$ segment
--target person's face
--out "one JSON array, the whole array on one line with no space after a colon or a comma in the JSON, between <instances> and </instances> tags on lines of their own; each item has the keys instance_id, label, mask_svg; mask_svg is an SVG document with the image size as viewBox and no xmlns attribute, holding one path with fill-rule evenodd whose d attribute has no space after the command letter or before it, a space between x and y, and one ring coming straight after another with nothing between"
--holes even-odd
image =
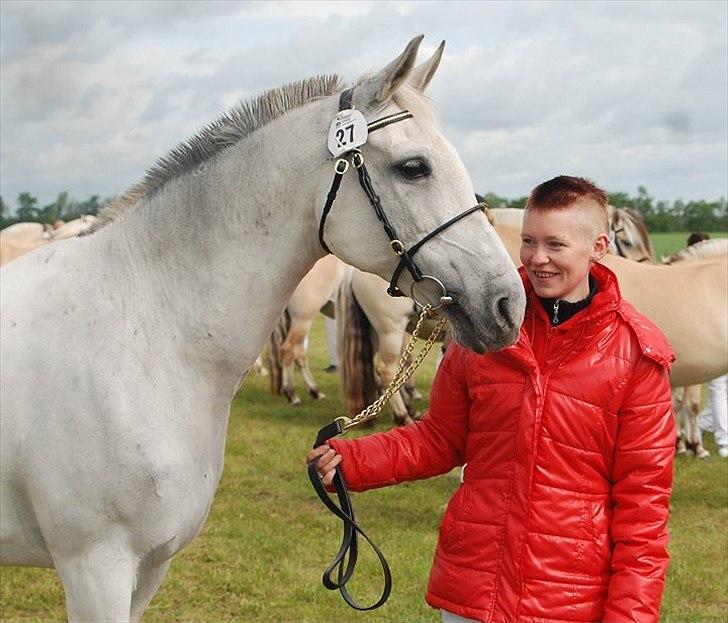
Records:
<instances>
[{"instance_id":1,"label":"person's face","mask_svg":"<svg viewBox=\"0 0 728 623\"><path fill-rule=\"evenodd\" d=\"M522 231L522 241L520 257L529 278L538 296L545 298L556 298L574 302L585 298L589 291L588 276L591 263L602 258L608 248L609 240L607 234L601 234L590 240L582 213L572 208L543 212L526 210Z\"/></svg>"}]
</instances>

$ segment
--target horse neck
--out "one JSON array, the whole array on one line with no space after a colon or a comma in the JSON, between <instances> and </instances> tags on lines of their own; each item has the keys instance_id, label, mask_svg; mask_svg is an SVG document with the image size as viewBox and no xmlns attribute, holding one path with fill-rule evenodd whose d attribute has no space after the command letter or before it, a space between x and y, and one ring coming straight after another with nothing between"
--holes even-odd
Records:
<instances>
[{"instance_id":1,"label":"horse neck","mask_svg":"<svg viewBox=\"0 0 728 623\"><path fill-rule=\"evenodd\" d=\"M316 237L315 201L316 185L326 160L321 148L326 136L305 120L303 108L289 112L206 163L196 171L173 180L108 226L108 239L115 238L114 264L119 266L118 280L134 286L134 297L142 302L136 310L177 348L186 365L194 367L194 375L212 380L218 390L233 394L244 371L250 367L297 284L322 253ZM289 138L281 143L280 136Z\"/></svg>"}]
</instances>

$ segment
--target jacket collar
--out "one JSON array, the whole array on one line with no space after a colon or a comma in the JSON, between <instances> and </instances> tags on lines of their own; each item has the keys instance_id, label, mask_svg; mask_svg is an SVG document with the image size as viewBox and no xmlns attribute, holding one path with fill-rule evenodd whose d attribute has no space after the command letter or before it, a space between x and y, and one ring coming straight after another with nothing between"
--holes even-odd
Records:
<instances>
[{"instance_id":1,"label":"jacket collar","mask_svg":"<svg viewBox=\"0 0 728 623\"><path fill-rule=\"evenodd\" d=\"M597 291L588 307L554 328L571 327L587 321L591 322L608 312L616 310L620 305L622 298L617 279L614 273L602 264L595 263L590 270L590 275L596 282ZM550 325L550 318L541 304L540 300L522 265L518 270L522 279L527 298L527 315L534 314Z\"/></svg>"}]
</instances>

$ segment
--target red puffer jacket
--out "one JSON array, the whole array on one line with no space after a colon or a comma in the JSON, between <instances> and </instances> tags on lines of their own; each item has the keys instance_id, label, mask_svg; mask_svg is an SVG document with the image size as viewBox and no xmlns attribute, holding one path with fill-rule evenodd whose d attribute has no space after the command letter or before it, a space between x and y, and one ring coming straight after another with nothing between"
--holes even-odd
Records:
<instances>
[{"instance_id":1,"label":"red puffer jacket","mask_svg":"<svg viewBox=\"0 0 728 623\"><path fill-rule=\"evenodd\" d=\"M419 423L350 441L335 440L330 443L343 457L342 468L350 489L357 491L433 476L465 463L464 480L450 502L442 522L426 599L431 606L482 621L657 621L668 561L666 528L672 481L675 438L668 373L674 357L664 334L620 297L615 275L598 264L591 270L599 288L589 307L554 328L524 274L529 305L518 343L502 351L479 356L454 344L446 354L433 385L429 412Z\"/></svg>"}]
</instances>

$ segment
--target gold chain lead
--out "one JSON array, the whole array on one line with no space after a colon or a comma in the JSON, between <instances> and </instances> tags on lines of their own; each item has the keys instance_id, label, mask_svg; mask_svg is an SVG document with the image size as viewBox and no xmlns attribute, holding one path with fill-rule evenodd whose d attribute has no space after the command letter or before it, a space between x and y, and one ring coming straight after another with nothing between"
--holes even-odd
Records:
<instances>
[{"instance_id":1,"label":"gold chain lead","mask_svg":"<svg viewBox=\"0 0 728 623\"><path fill-rule=\"evenodd\" d=\"M382 395L374 402L351 419L343 418L344 422L343 429L346 431L378 415L384 406L411 376L425 358L446 323L446 318L441 316L420 352L408 367L406 363L414 349L422 324L432 310L432 306L428 304L424 306L411 337L397 365L393 379Z\"/></svg>"}]
</instances>

